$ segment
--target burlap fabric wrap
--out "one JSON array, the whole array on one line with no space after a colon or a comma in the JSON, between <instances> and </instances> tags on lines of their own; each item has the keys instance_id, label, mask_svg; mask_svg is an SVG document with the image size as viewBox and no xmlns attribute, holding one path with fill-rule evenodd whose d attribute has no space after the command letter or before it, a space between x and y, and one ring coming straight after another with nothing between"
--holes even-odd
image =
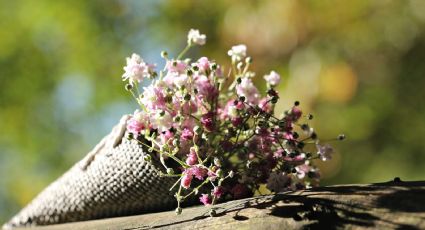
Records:
<instances>
[{"instance_id":1,"label":"burlap fabric wrap","mask_svg":"<svg viewBox=\"0 0 425 230\"><path fill-rule=\"evenodd\" d=\"M129 116L124 116L119 123L87 156L49 186L7 223L2 227L6 229L16 227L53 224L102 218L135 214L176 208L175 199L169 189L175 183L175 178L159 176L160 166L155 156L151 162L145 160L146 152L133 140L127 140L125 133L126 122Z\"/></svg>"}]
</instances>

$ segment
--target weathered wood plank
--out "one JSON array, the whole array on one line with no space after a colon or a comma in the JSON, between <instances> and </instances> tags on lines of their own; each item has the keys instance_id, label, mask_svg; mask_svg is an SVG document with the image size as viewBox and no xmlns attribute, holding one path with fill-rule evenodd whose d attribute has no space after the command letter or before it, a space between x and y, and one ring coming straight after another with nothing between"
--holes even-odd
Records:
<instances>
[{"instance_id":1,"label":"weathered wood plank","mask_svg":"<svg viewBox=\"0 0 425 230\"><path fill-rule=\"evenodd\" d=\"M107 219L48 226L33 228L35 230L72 229L221 229L314 229L363 229L367 228L380 229L425 229L425 182L403 182L397 180L389 182L365 185L347 185L323 187L310 190L257 197L229 202L217 205L215 209L216 217L210 217L211 208L198 206L184 209L182 214L177 216L173 211Z\"/></svg>"}]
</instances>

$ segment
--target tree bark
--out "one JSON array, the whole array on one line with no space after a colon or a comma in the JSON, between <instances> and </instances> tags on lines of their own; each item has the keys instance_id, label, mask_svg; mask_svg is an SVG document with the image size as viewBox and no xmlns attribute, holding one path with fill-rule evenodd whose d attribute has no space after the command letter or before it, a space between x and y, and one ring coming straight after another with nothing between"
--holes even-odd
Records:
<instances>
[{"instance_id":1,"label":"tree bark","mask_svg":"<svg viewBox=\"0 0 425 230\"><path fill-rule=\"evenodd\" d=\"M425 229L425 181L413 182L403 182L396 178L391 182L362 185L346 185L322 187L302 191L282 193L226 202L212 208L200 206L185 208L181 215L177 215L172 211L106 219L47 226L33 228L37 230L60 229L204 229L314 229L364 229L368 228L379 229Z\"/></svg>"}]
</instances>

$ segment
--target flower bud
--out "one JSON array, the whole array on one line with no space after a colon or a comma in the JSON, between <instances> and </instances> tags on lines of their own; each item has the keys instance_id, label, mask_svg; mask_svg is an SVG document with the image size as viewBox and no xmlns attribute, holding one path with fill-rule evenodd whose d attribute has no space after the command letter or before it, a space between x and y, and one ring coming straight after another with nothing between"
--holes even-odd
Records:
<instances>
[{"instance_id":1,"label":"flower bud","mask_svg":"<svg viewBox=\"0 0 425 230\"><path fill-rule=\"evenodd\" d=\"M240 61L237 65L237 69L242 69L243 65L242 61L241 63Z\"/></svg>"},{"instance_id":2,"label":"flower bud","mask_svg":"<svg viewBox=\"0 0 425 230\"><path fill-rule=\"evenodd\" d=\"M161 54L162 59L163 58L167 58L168 57L168 53L166 51L162 51Z\"/></svg>"},{"instance_id":3,"label":"flower bud","mask_svg":"<svg viewBox=\"0 0 425 230\"><path fill-rule=\"evenodd\" d=\"M279 128L284 129L286 126L286 122L282 120L281 119L278 123Z\"/></svg>"},{"instance_id":4,"label":"flower bud","mask_svg":"<svg viewBox=\"0 0 425 230\"><path fill-rule=\"evenodd\" d=\"M126 90L129 91L133 89L133 85L129 84L126 84L125 87Z\"/></svg>"},{"instance_id":5,"label":"flower bud","mask_svg":"<svg viewBox=\"0 0 425 230\"><path fill-rule=\"evenodd\" d=\"M223 178L224 176L224 174L222 170L220 169L219 168L216 172L216 174L219 178Z\"/></svg>"},{"instance_id":6,"label":"flower bud","mask_svg":"<svg viewBox=\"0 0 425 230\"><path fill-rule=\"evenodd\" d=\"M177 139L174 139L172 143L174 147L175 146L179 146L180 144L180 143L179 139L175 138Z\"/></svg>"},{"instance_id":7,"label":"flower bud","mask_svg":"<svg viewBox=\"0 0 425 230\"><path fill-rule=\"evenodd\" d=\"M177 115L177 117L176 115L173 119L174 122L179 122L181 119L181 117Z\"/></svg>"},{"instance_id":8,"label":"flower bud","mask_svg":"<svg viewBox=\"0 0 425 230\"><path fill-rule=\"evenodd\" d=\"M151 162L152 158L151 157L149 154L147 154L144 156L144 160L147 162Z\"/></svg>"},{"instance_id":9,"label":"flower bud","mask_svg":"<svg viewBox=\"0 0 425 230\"><path fill-rule=\"evenodd\" d=\"M166 170L168 175L173 175L174 174L174 170L171 168L167 168L167 170Z\"/></svg>"},{"instance_id":10,"label":"flower bud","mask_svg":"<svg viewBox=\"0 0 425 230\"><path fill-rule=\"evenodd\" d=\"M173 100L171 95L166 95L164 99L166 103L172 103L172 99Z\"/></svg>"},{"instance_id":11,"label":"flower bud","mask_svg":"<svg viewBox=\"0 0 425 230\"><path fill-rule=\"evenodd\" d=\"M248 160L246 164L246 167L248 168L252 167L251 166L252 161Z\"/></svg>"},{"instance_id":12,"label":"flower bud","mask_svg":"<svg viewBox=\"0 0 425 230\"><path fill-rule=\"evenodd\" d=\"M245 62L250 64L250 62L251 64L253 60L252 57L247 57L245 60Z\"/></svg>"},{"instance_id":13,"label":"flower bud","mask_svg":"<svg viewBox=\"0 0 425 230\"><path fill-rule=\"evenodd\" d=\"M212 217L218 216L217 215L217 213L215 209L211 209L209 212L209 216Z\"/></svg>"},{"instance_id":14,"label":"flower bud","mask_svg":"<svg viewBox=\"0 0 425 230\"><path fill-rule=\"evenodd\" d=\"M308 120L312 120L313 119L313 115L312 114L308 114L307 117Z\"/></svg>"},{"instance_id":15,"label":"flower bud","mask_svg":"<svg viewBox=\"0 0 425 230\"><path fill-rule=\"evenodd\" d=\"M129 132L127 135L127 139L130 140L134 139L134 134Z\"/></svg>"},{"instance_id":16,"label":"flower bud","mask_svg":"<svg viewBox=\"0 0 425 230\"><path fill-rule=\"evenodd\" d=\"M309 131L310 129L309 125L307 124L302 124L301 127L302 130L305 131Z\"/></svg>"},{"instance_id":17,"label":"flower bud","mask_svg":"<svg viewBox=\"0 0 425 230\"><path fill-rule=\"evenodd\" d=\"M217 68L217 64L216 63L212 63L211 68L212 70L216 70Z\"/></svg>"},{"instance_id":18,"label":"flower bud","mask_svg":"<svg viewBox=\"0 0 425 230\"><path fill-rule=\"evenodd\" d=\"M202 133L202 128L199 126L195 126L193 129L194 133L198 134L199 135L203 134Z\"/></svg>"},{"instance_id":19,"label":"flower bud","mask_svg":"<svg viewBox=\"0 0 425 230\"><path fill-rule=\"evenodd\" d=\"M271 100L271 103L276 104L278 100L278 97L277 96L273 96Z\"/></svg>"}]
</instances>

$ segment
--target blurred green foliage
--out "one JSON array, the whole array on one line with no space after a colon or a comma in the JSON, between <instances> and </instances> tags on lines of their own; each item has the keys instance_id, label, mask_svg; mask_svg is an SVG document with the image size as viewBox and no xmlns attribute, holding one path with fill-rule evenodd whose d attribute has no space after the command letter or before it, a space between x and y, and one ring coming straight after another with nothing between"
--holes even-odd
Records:
<instances>
[{"instance_id":1,"label":"blurred green foliage","mask_svg":"<svg viewBox=\"0 0 425 230\"><path fill-rule=\"evenodd\" d=\"M148 61L163 64L158 54L164 49L175 55L184 45L189 28L197 28L208 36L207 46L190 51L196 58L207 54L223 64L227 61L226 52L230 46L244 42L254 59L254 69L261 75L274 68L284 76L284 82L280 90L282 104L278 107L281 112L295 100L300 100L305 111L315 113L315 126L323 139L332 138L344 131L348 138L347 142L335 143L337 153L332 161L321 166L324 176L323 184L379 182L398 176L405 180L424 180L425 154L425 99L425 1L420 0L398 1L394 0L362 1L264 0L258 1L236 0L198 1L194 0L156 1L76 1L0 1L0 223L4 221L28 202L44 187L60 175L94 146L110 129L123 113L131 113L136 106L125 92L120 78L125 58L133 52L139 53Z\"/></svg>"}]
</instances>

